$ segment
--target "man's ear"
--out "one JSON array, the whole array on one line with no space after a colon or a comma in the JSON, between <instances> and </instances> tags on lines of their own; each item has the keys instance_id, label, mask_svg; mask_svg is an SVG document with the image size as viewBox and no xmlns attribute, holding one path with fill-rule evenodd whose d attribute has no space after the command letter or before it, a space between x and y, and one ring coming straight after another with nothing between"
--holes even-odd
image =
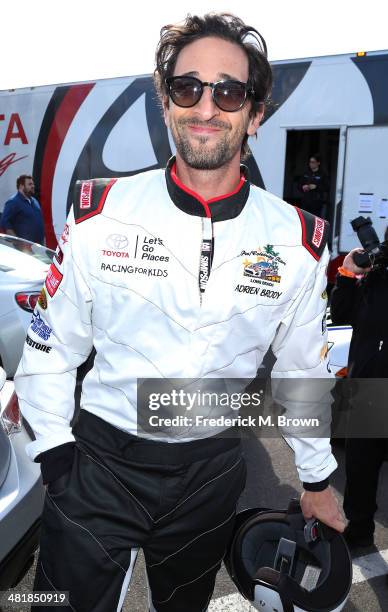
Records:
<instances>
[{"instance_id":1,"label":"man's ear","mask_svg":"<svg viewBox=\"0 0 388 612\"><path fill-rule=\"evenodd\" d=\"M169 127L169 97L165 95L162 100L162 104L164 121L167 127Z\"/></svg>"},{"instance_id":2,"label":"man's ear","mask_svg":"<svg viewBox=\"0 0 388 612\"><path fill-rule=\"evenodd\" d=\"M259 107L255 115L251 116L250 119L247 130L247 135L251 136L255 135L260 125L262 119L264 115L264 104L260 103Z\"/></svg>"}]
</instances>

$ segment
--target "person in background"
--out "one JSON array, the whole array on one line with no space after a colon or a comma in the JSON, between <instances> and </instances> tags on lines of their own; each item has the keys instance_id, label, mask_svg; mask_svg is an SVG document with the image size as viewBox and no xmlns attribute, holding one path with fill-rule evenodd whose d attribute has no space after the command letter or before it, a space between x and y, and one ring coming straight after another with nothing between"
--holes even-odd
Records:
<instances>
[{"instance_id":1,"label":"person in background","mask_svg":"<svg viewBox=\"0 0 388 612\"><path fill-rule=\"evenodd\" d=\"M348 377L362 379L369 378L388 378L388 275L387 262L382 262L372 268L361 268L354 263L353 255L361 249L352 249L345 258L342 267L339 268L336 283L331 295L331 317L334 325L349 324L354 328L349 352L348 369ZM377 507L376 499L380 470L388 449L388 440L383 438L354 438L346 439L346 483L344 499L344 511L349 522L343 535L351 548L373 545L375 528L374 517ZM376 419L379 413L378 392L374 398L361 379L360 385L361 394L352 401L356 412L361 408L361 414L365 413L365 423L370 421L373 411ZM388 240L388 227L385 233L385 240Z\"/></svg>"},{"instance_id":2,"label":"person in background","mask_svg":"<svg viewBox=\"0 0 388 612\"><path fill-rule=\"evenodd\" d=\"M17 192L6 202L1 219L1 224L7 234L12 235L34 242L41 244L45 243L43 215L38 200L34 197L35 189L33 178L29 175L23 174L18 177L16 182Z\"/></svg>"},{"instance_id":3,"label":"person in background","mask_svg":"<svg viewBox=\"0 0 388 612\"><path fill-rule=\"evenodd\" d=\"M307 170L300 179L298 187L302 195L301 200L301 208L320 217L325 218L327 213L327 207L329 187L329 181L327 176L321 169L321 156L317 153L310 157Z\"/></svg>"}]
</instances>

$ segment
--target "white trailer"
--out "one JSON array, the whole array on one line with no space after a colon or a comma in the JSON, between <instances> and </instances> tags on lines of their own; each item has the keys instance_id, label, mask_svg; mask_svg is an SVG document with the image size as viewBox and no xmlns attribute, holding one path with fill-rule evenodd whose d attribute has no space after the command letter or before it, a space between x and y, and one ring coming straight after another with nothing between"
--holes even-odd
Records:
<instances>
[{"instance_id":1,"label":"white trailer","mask_svg":"<svg viewBox=\"0 0 388 612\"><path fill-rule=\"evenodd\" d=\"M298 203L297 177L303 174L309 156L319 151L330 180L328 218L331 223L333 257L359 244L349 222L361 213L370 216L381 240L388 220L388 50L363 54L351 54L273 62L274 78L273 103L266 115L257 139L249 139L252 155L249 164L252 181L292 203ZM99 80L91 82L29 88L0 92L0 211L9 196L15 192L16 177L24 172L33 174L44 213L48 246L54 247L63 227L74 183L79 179L128 175L164 165L175 149L162 118L150 75Z\"/></svg>"}]
</instances>

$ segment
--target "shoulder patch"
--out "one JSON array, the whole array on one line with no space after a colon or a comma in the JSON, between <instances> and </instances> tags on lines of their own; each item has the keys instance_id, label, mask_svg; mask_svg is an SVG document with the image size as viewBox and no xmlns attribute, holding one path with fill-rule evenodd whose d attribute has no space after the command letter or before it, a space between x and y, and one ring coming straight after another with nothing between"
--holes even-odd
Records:
<instances>
[{"instance_id":1,"label":"shoulder patch","mask_svg":"<svg viewBox=\"0 0 388 612\"><path fill-rule=\"evenodd\" d=\"M117 180L116 178L110 179L98 178L84 181L77 181L75 185L73 203L75 222L77 224L85 220L102 212L107 196L111 188Z\"/></svg>"},{"instance_id":2,"label":"shoulder patch","mask_svg":"<svg viewBox=\"0 0 388 612\"><path fill-rule=\"evenodd\" d=\"M297 212L301 223L302 233L302 243L303 245L318 262L321 257L328 240L329 230L329 223L326 221L314 215L295 206Z\"/></svg>"}]
</instances>

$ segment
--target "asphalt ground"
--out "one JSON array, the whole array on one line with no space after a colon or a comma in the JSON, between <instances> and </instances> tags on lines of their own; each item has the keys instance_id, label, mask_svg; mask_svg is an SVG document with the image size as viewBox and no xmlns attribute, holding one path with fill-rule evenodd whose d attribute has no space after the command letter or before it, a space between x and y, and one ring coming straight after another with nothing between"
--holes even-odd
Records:
<instances>
[{"instance_id":1,"label":"asphalt ground","mask_svg":"<svg viewBox=\"0 0 388 612\"><path fill-rule=\"evenodd\" d=\"M292 452L282 439L261 439L251 438L243 441L248 470L247 486L240 499L241 508L253 506L269 507L282 509L286 507L291 497L299 496L302 490L294 465ZM344 612L367 612L388 611L388 584L384 574L388 574L388 463L385 463L381 475L378 502L379 508L376 517L375 547L356 550L354 554L354 574L353 585ZM249 612L253 610L238 594L223 566L217 577L216 586L208 612ZM145 580L145 572L143 559L140 553L129 590L123 608L124 612L148 612ZM336 443L334 450L339 466L332 478L332 484L341 502L344 489L344 452L342 446ZM27 593L32 591L34 565L18 586L18 591ZM3 607L3 612L21 612L15 607Z\"/></svg>"}]
</instances>

